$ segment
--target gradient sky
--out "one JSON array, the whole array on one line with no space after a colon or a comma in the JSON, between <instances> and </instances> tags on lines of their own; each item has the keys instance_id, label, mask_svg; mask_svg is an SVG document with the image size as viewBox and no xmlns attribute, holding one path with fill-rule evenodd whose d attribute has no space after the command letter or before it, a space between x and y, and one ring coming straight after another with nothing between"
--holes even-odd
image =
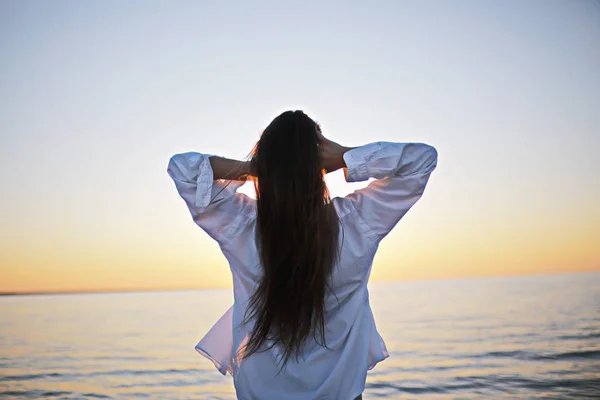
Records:
<instances>
[{"instance_id":1,"label":"gradient sky","mask_svg":"<svg viewBox=\"0 0 600 400\"><path fill-rule=\"evenodd\" d=\"M239 158L247 155L261 131L274 116L286 109L303 109L321 123L325 134L344 145L355 146L378 140L427 142L439 150L439 163L424 196L381 245L372 276L375 281L600 270L600 2L580 0L499 1L247 2L187 1L4 1L0 2L0 180L0 292L218 287L231 286L231 276L217 245L195 225L166 172L169 156L183 151L198 151ZM327 177L334 195L344 195L360 185L346 185L340 172Z\"/></svg>"}]
</instances>

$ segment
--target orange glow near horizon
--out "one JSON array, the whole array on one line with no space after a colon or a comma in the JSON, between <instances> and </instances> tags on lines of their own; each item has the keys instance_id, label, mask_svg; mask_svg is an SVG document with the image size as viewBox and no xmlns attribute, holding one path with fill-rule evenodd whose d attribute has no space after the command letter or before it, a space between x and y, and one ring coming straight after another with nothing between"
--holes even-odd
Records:
<instances>
[{"instance_id":1,"label":"orange glow near horizon","mask_svg":"<svg viewBox=\"0 0 600 400\"><path fill-rule=\"evenodd\" d=\"M590 222L589 227L569 226L565 220L560 225L562 229L552 229L551 224L523 225L499 221L495 223L482 222L459 225L431 223L428 219L435 199L427 191L421 204L416 205L382 243L375 260L371 278L372 282L555 273L567 273L599 271L600 250L596 247L597 227ZM182 230L177 236L156 235L149 240L132 240L118 235L99 241L56 241L44 247L41 243L36 246L14 243L10 250L5 247L0 275L0 293L152 290L226 288L231 287L231 277L227 264L216 243L191 222L183 203L175 201L177 224ZM432 179L430 190L434 192L436 182Z\"/></svg>"},{"instance_id":2,"label":"orange glow near horizon","mask_svg":"<svg viewBox=\"0 0 600 400\"><path fill-rule=\"evenodd\" d=\"M193 223L183 201L179 198L172 183L167 181L164 186L166 200L162 211L145 220L137 216L137 223L113 227L101 220L87 226L81 219L64 219L59 229L51 225L30 228L23 226L2 239L2 262L0 266L0 292L7 293L152 290L222 288L231 287L231 277L226 261L217 244ZM509 212L497 205L486 210L494 219L476 218L476 212L458 209L451 214L444 204L444 165L433 173L424 196L380 245L371 276L372 282L555 273L600 271L600 250L596 240L600 235L600 217L587 209L567 209L548 218L545 209ZM327 176L328 183L333 195L342 196L368 183L348 184L344 182L342 171ZM247 183L242 192L252 195L251 183Z\"/></svg>"}]
</instances>

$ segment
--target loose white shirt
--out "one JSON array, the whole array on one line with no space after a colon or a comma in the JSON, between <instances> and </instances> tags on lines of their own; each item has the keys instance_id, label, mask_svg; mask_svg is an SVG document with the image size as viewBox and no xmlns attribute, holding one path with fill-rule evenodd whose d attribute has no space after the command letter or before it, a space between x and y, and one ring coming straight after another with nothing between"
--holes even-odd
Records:
<instances>
[{"instance_id":1,"label":"loose white shirt","mask_svg":"<svg viewBox=\"0 0 600 400\"><path fill-rule=\"evenodd\" d=\"M192 152L174 155L169 161L168 172L186 203L196 224L217 241L229 264L233 279L234 304L195 347L198 352L211 360L222 374L232 374L238 398L245 400L258 399L262 400L353 399L364 391L367 372L389 355L384 342L377 329L370 306L367 285L376 251L380 242L422 196L430 175L437 165L437 153L434 147L420 143L376 142L347 151L343 156L347 167L344 172L347 183L374 179L368 186L344 197L334 197L332 201L340 221L340 256L330 278L331 293L326 296L325 331L327 350L310 338L304 346L302 359L290 358L284 369L280 371L281 350L277 346L244 359L237 353L246 344L253 327L253 323L242 324L249 300L262 274L256 241L256 213L255 200L236 191L245 182L214 179L208 154Z\"/></svg>"}]
</instances>

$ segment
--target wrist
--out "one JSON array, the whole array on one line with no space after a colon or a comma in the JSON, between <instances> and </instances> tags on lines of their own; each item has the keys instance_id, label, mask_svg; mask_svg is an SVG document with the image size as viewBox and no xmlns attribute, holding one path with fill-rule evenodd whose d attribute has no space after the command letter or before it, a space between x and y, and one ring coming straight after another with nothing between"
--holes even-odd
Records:
<instances>
[{"instance_id":1,"label":"wrist","mask_svg":"<svg viewBox=\"0 0 600 400\"><path fill-rule=\"evenodd\" d=\"M338 168L347 168L344 157L345 153L355 148L353 147L347 147L341 146L340 151L339 159L340 167Z\"/></svg>"},{"instance_id":2,"label":"wrist","mask_svg":"<svg viewBox=\"0 0 600 400\"><path fill-rule=\"evenodd\" d=\"M244 163L243 161L242 168L243 174L248 177L250 176L254 176L256 175L253 171L253 169L251 161L245 161Z\"/></svg>"}]
</instances>

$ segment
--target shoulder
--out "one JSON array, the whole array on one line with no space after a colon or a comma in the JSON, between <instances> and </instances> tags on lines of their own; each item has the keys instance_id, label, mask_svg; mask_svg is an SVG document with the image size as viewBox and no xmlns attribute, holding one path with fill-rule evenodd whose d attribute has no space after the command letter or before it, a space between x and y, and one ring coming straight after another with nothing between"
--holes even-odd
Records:
<instances>
[{"instance_id":1,"label":"shoulder","mask_svg":"<svg viewBox=\"0 0 600 400\"><path fill-rule=\"evenodd\" d=\"M351 215L356 212L353 204L347 198L341 197L335 197L331 200L334 207L339 218L343 219Z\"/></svg>"},{"instance_id":2,"label":"shoulder","mask_svg":"<svg viewBox=\"0 0 600 400\"><path fill-rule=\"evenodd\" d=\"M228 242L236 237L248 227L254 223L256 219L256 200L242 193L234 193L229 200L224 206L222 212L226 213L231 219L231 223L224 227L222 234Z\"/></svg>"},{"instance_id":3,"label":"shoulder","mask_svg":"<svg viewBox=\"0 0 600 400\"><path fill-rule=\"evenodd\" d=\"M371 237L372 233L368 226L363 219L359 212L356 210L354 202L347 196L345 197L336 197L332 199L332 203L334 206L339 219L343 227L348 228L352 231L359 235Z\"/></svg>"},{"instance_id":4,"label":"shoulder","mask_svg":"<svg viewBox=\"0 0 600 400\"><path fill-rule=\"evenodd\" d=\"M359 235L377 243L377 236L368 225L361 214L357 211L356 206L350 197L346 196L347 197L336 197L332 199L332 203L334 206L339 219L346 232L353 232L357 235Z\"/></svg>"},{"instance_id":5,"label":"shoulder","mask_svg":"<svg viewBox=\"0 0 600 400\"><path fill-rule=\"evenodd\" d=\"M246 226L250 224L255 220L256 210L255 200L245 194L237 192L237 188L242 185L238 182L227 181L221 180L215 180L212 185L212 190L209 192L211 197L207 205L203 208L201 213L197 213L195 220L206 232L222 246L227 245L233 241L244 231Z\"/></svg>"}]
</instances>

